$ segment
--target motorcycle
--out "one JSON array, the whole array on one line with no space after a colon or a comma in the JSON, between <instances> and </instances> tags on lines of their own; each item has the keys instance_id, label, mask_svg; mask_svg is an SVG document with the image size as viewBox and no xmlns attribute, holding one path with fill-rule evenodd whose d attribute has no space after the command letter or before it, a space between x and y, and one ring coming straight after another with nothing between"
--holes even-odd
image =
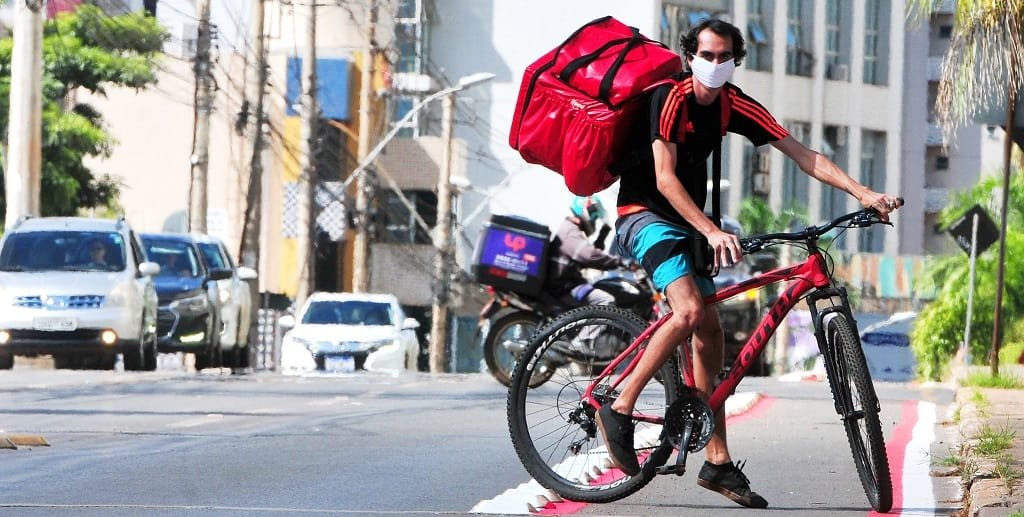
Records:
<instances>
[{"instance_id":1,"label":"motorcycle","mask_svg":"<svg viewBox=\"0 0 1024 517\"><path fill-rule=\"evenodd\" d=\"M544 293L534 297L511 291L486 286L489 299L479 314L478 331L479 340L482 344L484 360L492 376L507 387L510 383L515 362L535 331L558 315L584 304L567 298L557 298ZM594 288L607 292L615 298L615 306L627 309L649 320L656 319L668 311L667 303L641 268L629 271L615 271L593 283ZM585 350L567 343L553 347L541 367L535 370L530 381L531 389L544 384L560 367L595 368L603 369L628 343L610 336L598 336Z\"/></svg>"}]
</instances>

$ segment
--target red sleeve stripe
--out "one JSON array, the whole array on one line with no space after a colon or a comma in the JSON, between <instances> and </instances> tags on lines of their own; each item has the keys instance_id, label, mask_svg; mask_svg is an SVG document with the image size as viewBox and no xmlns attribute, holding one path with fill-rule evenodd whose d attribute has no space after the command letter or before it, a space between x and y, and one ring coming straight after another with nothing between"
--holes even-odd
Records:
<instances>
[{"instance_id":1,"label":"red sleeve stripe","mask_svg":"<svg viewBox=\"0 0 1024 517\"><path fill-rule=\"evenodd\" d=\"M685 95L680 90L681 85L677 85L670 90L663 107L660 115L659 132L661 137L667 141L671 139L672 129L677 113L677 108L680 101L685 101Z\"/></svg>"},{"instance_id":2,"label":"red sleeve stripe","mask_svg":"<svg viewBox=\"0 0 1024 517\"><path fill-rule=\"evenodd\" d=\"M777 139L781 139L788 135L788 131L777 123L769 112L759 105L751 102L741 96L736 96L734 100L734 109L743 115L751 119L757 123L765 130Z\"/></svg>"},{"instance_id":3,"label":"red sleeve stripe","mask_svg":"<svg viewBox=\"0 0 1024 517\"><path fill-rule=\"evenodd\" d=\"M678 107L680 102L685 102L686 97L693 91L692 77L687 77L671 89L661 112L659 129L661 136L668 141L673 133L672 128L678 118Z\"/></svg>"}]
</instances>

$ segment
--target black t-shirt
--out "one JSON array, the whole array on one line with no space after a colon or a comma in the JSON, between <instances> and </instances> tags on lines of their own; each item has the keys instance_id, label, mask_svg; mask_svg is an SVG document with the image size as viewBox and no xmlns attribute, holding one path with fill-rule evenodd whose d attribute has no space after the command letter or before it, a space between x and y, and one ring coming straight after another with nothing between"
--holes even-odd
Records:
<instances>
[{"instance_id":1,"label":"black t-shirt","mask_svg":"<svg viewBox=\"0 0 1024 517\"><path fill-rule=\"evenodd\" d=\"M638 116L625 157L613 166L613 171L621 177L617 204L619 208L640 206L648 209L671 221L690 226L657 189L652 144L656 138L677 144L676 175L697 206L703 209L707 195L707 159L722 140L721 124L723 117L722 96L729 95L730 99L727 131L745 136L755 147L783 139L789 134L764 107L729 82L710 106L699 106L693 93L692 77L686 74L678 83L662 85L649 94L647 116Z\"/></svg>"}]
</instances>

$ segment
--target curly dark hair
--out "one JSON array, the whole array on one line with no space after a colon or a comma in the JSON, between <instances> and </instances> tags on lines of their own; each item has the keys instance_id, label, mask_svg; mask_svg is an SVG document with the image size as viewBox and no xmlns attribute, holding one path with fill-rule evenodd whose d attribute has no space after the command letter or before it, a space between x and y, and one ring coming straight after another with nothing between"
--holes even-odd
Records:
<instances>
[{"instance_id":1,"label":"curly dark hair","mask_svg":"<svg viewBox=\"0 0 1024 517\"><path fill-rule=\"evenodd\" d=\"M698 42L697 37L704 29L709 29L716 34L722 37L730 37L733 43L733 53L736 65L740 65L746 54L744 38L740 29L728 22L715 18L709 18L696 25L687 33L680 36L680 47L685 57L691 57L696 54Z\"/></svg>"}]
</instances>

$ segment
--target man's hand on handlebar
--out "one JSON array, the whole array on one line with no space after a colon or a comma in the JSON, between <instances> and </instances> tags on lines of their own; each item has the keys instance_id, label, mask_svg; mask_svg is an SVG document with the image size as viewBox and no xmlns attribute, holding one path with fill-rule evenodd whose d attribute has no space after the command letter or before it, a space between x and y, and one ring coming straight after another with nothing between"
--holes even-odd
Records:
<instances>
[{"instance_id":1,"label":"man's hand on handlebar","mask_svg":"<svg viewBox=\"0 0 1024 517\"><path fill-rule=\"evenodd\" d=\"M742 258L743 254L738 237L735 235L718 229L706 235L708 243L714 252L714 258L715 264L714 271L717 273L723 266L728 267L736 263Z\"/></svg>"},{"instance_id":2,"label":"man's hand on handlebar","mask_svg":"<svg viewBox=\"0 0 1024 517\"><path fill-rule=\"evenodd\" d=\"M903 198L893 195L870 192L861 202L864 207L873 209L878 213L881 220L889 223L889 214L898 208L903 205Z\"/></svg>"}]
</instances>

